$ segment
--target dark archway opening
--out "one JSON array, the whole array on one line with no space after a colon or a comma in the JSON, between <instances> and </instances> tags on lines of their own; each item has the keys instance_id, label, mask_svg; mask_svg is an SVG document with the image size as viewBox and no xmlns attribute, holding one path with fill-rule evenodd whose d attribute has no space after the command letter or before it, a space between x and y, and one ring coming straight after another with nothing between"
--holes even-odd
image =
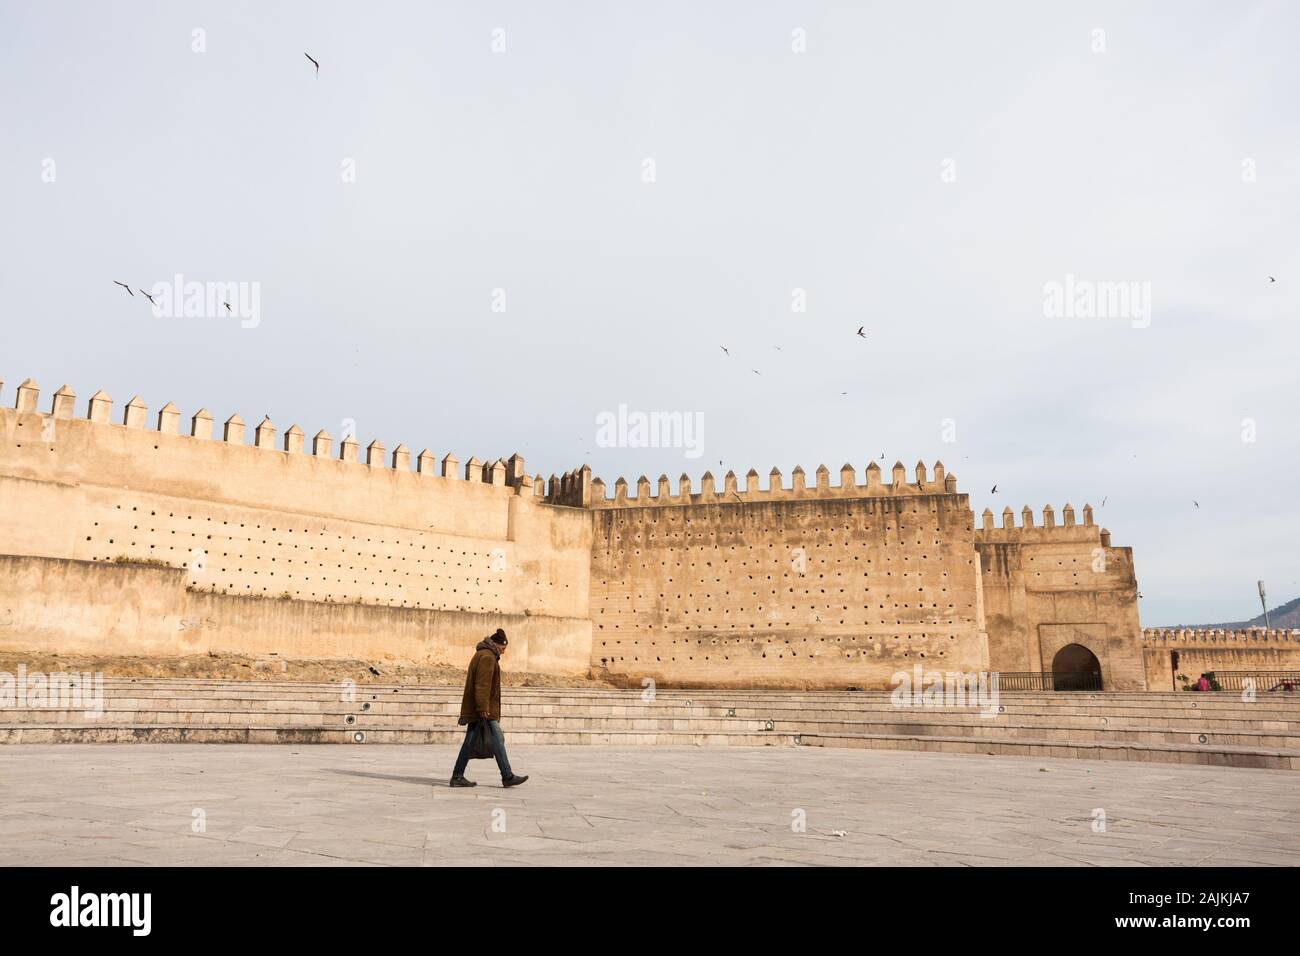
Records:
<instances>
[{"instance_id":1,"label":"dark archway opening","mask_svg":"<svg viewBox=\"0 0 1300 956\"><path fill-rule=\"evenodd\" d=\"M1053 689L1057 691L1098 691L1103 689L1100 664L1096 656L1084 646L1075 643L1064 646L1055 656L1052 665Z\"/></svg>"}]
</instances>

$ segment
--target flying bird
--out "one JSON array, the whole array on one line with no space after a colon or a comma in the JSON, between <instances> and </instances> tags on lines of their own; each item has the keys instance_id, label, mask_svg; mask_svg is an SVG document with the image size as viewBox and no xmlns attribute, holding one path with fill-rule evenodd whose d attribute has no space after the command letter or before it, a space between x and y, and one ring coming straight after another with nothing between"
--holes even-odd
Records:
<instances>
[{"instance_id":1,"label":"flying bird","mask_svg":"<svg viewBox=\"0 0 1300 956\"><path fill-rule=\"evenodd\" d=\"M305 56L311 61L315 68L317 78L319 74L319 64L310 54L304 53Z\"/></svg>"},{"instance_id":2,"label":"flying bird","mask_svg":"<svg viewBox=\"0 0 1300 956\"><path fill-rule=\"evenodd\" d=\"M864 326L860 326L856 333L857 336L865 338L864 330Z\"/></svg>"},{"instance_id":3,"label":"flying bird","mask_svg":"<svg viewBox=\"0 0 1300 956\"><path fill-rule=\"evenodd\" d=\"M1199 503L1194 500L1193 503L1196 508L1199 509Z\"/></svg>"},{"instance_id":4,"label":"flying bird","mask_svg":"<svg viewBox=\"0 0 1300 956\"><path fill-rule=\"evenodd\" d=\"M1103 497L1101 504L1101 506L1103 509L1107 500L1108 496L1104 497Z\"/></svg>"},{"instance_id":5,"label":"flying bird","mask_svg":"<svg viewBox=\"0 0 1300 956\"><path fill-rule=\"evenodd\" d=\"M992 488L990 493L992 494L996 494L998 489L996 483Z\"/></svg>"},{"instance_id":6,"label":"flying bird","mask_svg":"<svg viewBox=\"0 0 1300 956\"><path fill-rule=\"evenodd\" d=\"M134 295L129 286L117 280L113 280L115 285L116 284L122 287L134 298Z\"/></svg>"},{"instance_id":7,"label":"flying bird","mask_svg":"<svg viewBox=\"0 0 1300 956\"><path fill-rule=\"evenodd\" d=\"M155 305L154 299L151 294L146 292L142 289L139 289L140 293L150 301L151 305Z\"/></svg>"},{"instance_id":8,"label":"flying bird","mask_svg":"<svg viewBox=\"0 0 1300 956\"><path fill-rule=\"evenodd\" d=\"M1276 278L1272 276L1268 276L1268 280L1271 284L1276 282Z\"/></svg>"},{"instance_id":9,"label":"flying bird","mask_svg":"<svg viewBox=\"0 0 1300 956\"><path fill-rule=\"evenodd\" d=\"M754 369L751 369L752 372L757 375L761 375L761 373Z\"/></svg>"},{"instance_id":10,"label":"flying bird","mask_svg":"<svg viewBox=\"0 0 1300 956\"><path fill-rule=\"evenodd\" d=\"M720 345L720 349L726 354L729 356L729 350L725 347Z\"/></svg>"},{"instance_id":11,"label":"flying bird","mask_svg":"<svg viewBox=\"0 0 1300 956\"><path fill-rule=\"evenodd\" d=\"M229 313L231 310L232 312L231 307L229 302L223 302L223 303Z\"/></svg>"}]
</instances>

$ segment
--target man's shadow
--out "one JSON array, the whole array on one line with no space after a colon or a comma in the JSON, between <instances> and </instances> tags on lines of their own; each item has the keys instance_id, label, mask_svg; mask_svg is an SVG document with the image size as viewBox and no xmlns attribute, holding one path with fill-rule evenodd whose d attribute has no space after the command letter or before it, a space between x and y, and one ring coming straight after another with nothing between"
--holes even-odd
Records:
<instances>
[{"instance_id":1,"label":"man's shadow","mask_svg":"<svg viewBox=\"0 0 1300 956\"><path fill-rule=\"evenodd\" d=\"M434 786L449 787L448 779L440 779L394 775L334 768L330 768L329 772L351 776L395 781L422 786Z\"/></svg>"}]
</instances>

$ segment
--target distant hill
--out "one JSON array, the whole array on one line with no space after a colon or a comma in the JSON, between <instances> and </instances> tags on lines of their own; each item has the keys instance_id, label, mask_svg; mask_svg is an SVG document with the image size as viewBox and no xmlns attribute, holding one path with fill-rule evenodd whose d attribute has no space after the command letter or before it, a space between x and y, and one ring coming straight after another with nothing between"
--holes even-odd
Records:
<instances>
[{"instance_id":1,"label":"distant hill","mask_svg":"<svg viewBox=\"0 0 1300 956\"><path fill-rule=\"evenodd\" d=\"M1269 611L1269 626L1275 629L1300 629L1300 596ZM1174 625L1168 629L1180 628L1203 629L1230 629L1261 628L1265 626L1265 616L1261 614L1251 620L1226 623L1200 624L1184 624Z\"/></svg>"}]
</instances>

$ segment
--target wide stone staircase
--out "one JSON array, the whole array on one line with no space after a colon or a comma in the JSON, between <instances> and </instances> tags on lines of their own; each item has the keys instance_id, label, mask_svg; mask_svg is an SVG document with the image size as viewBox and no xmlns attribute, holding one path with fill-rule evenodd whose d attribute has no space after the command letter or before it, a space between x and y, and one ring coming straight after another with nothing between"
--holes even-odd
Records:
<instances>
[{"instance_id":1,"label":"wide stone staircase","mask_svg":"<svg viewBox=\"0 0 1300 956\"><path fill-rule=\"evenodd\" d=\"M744 690L660 690L648 699L641 690L513 687L504 691L503 723L510 744L818 746L1047 757L1129 760L1300 770L1300 695L1261 694L1247 702L1239 694L1003 692L991 706L899 707L883 692ZM294 682L104 678L102 714L78 708L6 707L0 710L0 743L333 743L357 746L396 743L454 744L464 735L457 723L461 688Z\"/></svg>"}]
</instances>

